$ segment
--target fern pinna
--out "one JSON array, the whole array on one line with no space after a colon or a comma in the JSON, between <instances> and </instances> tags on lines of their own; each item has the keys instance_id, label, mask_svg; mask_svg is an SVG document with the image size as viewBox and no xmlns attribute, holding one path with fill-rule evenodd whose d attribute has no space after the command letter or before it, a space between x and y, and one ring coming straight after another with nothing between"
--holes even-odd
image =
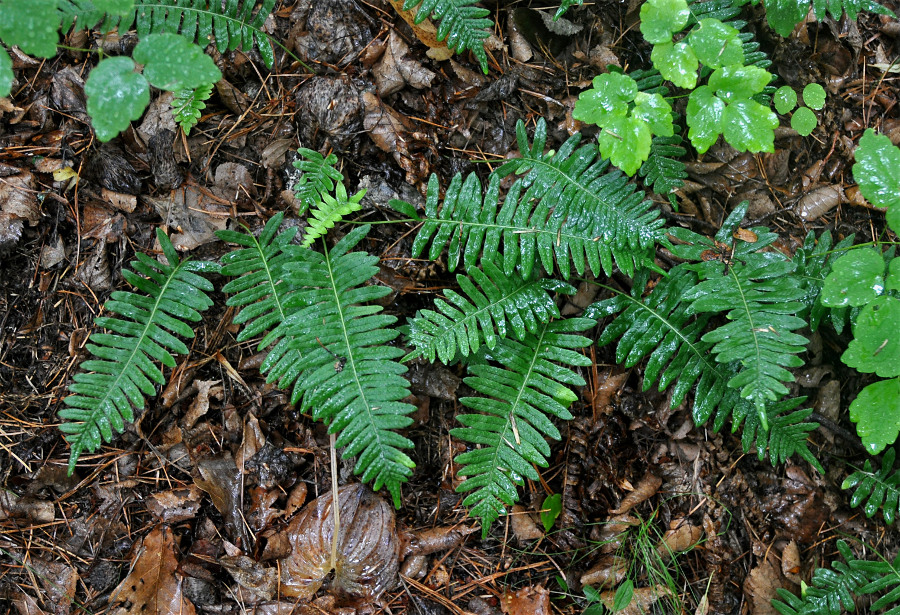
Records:
<instances>
[{"instance_id":1,"label":"fern pinna","mask_svg":"<svg viewBox=\"0 0 900 615\"><path fill-rule=\"evenodd\" d=\"M415 22L420 23L430 17L438 21L437 41L446 41L447 48L459 54L468 49L473 52L485 74L488 72L488 60L483 41L488 38L493 24L491 20L486 18L491 12L475 5L476 0L404 0L402 7L403 12L416 9Z\"/></svg>"},{"instance_id":2,"label":"fern pinna","mask_svg":"<svg viewBox=\"0 0 900 615\"><path fill-rule=\"evenodd\" d=\"M209 262L181 260L165 233L158 229L157 236L167 263L161 262L139 252L131 263L134 272L124 268L121 275L142 294L115 290L105 305L105 309L122 317L97 317L94 322L113 333L92 333L87 348L96 358L82 363L80 368L91 373L76 373L69 388L72 394L63 401L69 407L59 411L59 416L67 421L59 425L71 447L69 473L73 470L82 451L95 451L102 441L110 441L114 432L122 432L125 422L134 420L133 408L143 408L146 396L156 395L155 385L166 383L154 360L174 369L176 363L171 353L188 354L188 348L177 336L192 339L195 331L184 321L196 322L201 319L200 313L213 305L208 293L214 286L199 273L218 272L218 265Z\"/></svg>"},{"instance_id":3,"label":"fern pinna","mask_svg":"<svg viewBox=\"0 0 900 615\"><path fill-rule=\"evenodd\" d=\"M884 559L877 561L862 560L855 557L848 544L842 540L837 540L836 547L846 562L833 561L830 568L816 568L809 586L805 587L801 596L797 596L784 589L777 588L778 599L772 599L772 606L783 615L839 615L845 611L856 612L855 595L878 597L866 610L871 613L882 612L886 615L900 615L900 553L891 561Z\"/></svg>"},{"instance_id":4,"label":"fern pinna","mask_svg":"<svg viewBox=\"0 0 900 615\"><path fill-rule=\"evenodd\" d=\"M482 396L461 398L460 403L479 413L458 415L457 419L464 427L450 430L452 435L479 447L457 456L455 461L463 466L458 475L468 478L456 489L460 492L473 491L464 499L464 505L471 506L470 515L481 517L483 536L487 535L490 524L518 500L517 488L525 479L540 480L534 465L547 467L550 450L546 437L558 440L562 437L550 417L568 420L573 418L567 407L579 398L568 386L585 386L583 378L566 366L589 366L591 360L575 350L591 344L589 339L576 333L592 327L596 322L582 317L541 323L535 333L527 333L521 341L508 338L500 339L495 348L486 353L486 358L504 367L487 364L470 365L465 383Z\"/></svg>"},{"instance_id":5,"label":"fern pinna","mask_svg":"<svg viewBox=\"0 0 900 615\"><path fill-rule=\"evenodd\" d=\"M881 468L877 472L873 470L870 460L866 460L864 468L853 473L844 480L841 486L844 490L856 488L851 498L850 505L854 508L865 502L864 511L867 517L872 517L881 507L884 519L890 525L900 514L900 470L895 471L891 475L896 457L896 449L892 447L887 449L882 458Z\"/></svg>"},{"instance_id":6,"label":"fern pinna","mask_svg":"<svg viewBox=\"0 0 900 615\"><path fill-rule=\"evenodd\" d=\"M568 278L572 269L582 275L588 267L596 275L612 273L614 265L629 276L641 268L659 269L654 262L654 248L663 238L663 221L650 201L618 170L609 171L609 162L598 158L597 146L586 145L579 148L580 134L572 136L555 152L544 153L547 135L545 121L540 118L535 129L533 143L529 145L524 122L516 124L521 158L511 160L492 173L484 194L478 177L457 175L451 180L439 211L439 186L435 176L429 180L423 224L412 248L413 256L419 256L430 243L428 257L433 260L447 247L449 269L454 270L461 262L467 268L474 266L482 255L502 254L502 270L509 275L517 266L524 277L529 277L537 261L550 273L557 267L562 277ZM498 211L500 179L514 173L521 175L510 187ZM410 208L406 205L401 211L409 214Z\"/></svg>"}]
</instances>

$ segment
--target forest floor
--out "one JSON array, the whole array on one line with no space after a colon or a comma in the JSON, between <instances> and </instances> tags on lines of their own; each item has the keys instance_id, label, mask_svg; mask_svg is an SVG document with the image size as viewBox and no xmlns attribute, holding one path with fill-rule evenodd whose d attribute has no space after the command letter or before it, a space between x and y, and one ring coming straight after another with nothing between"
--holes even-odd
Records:
<instances>
[{"instance_id":1,"label":"forest floor","mask_svg":"<svg viewBox=\"0 0 900 615\"><path fill-rule=\"evenodd\" d=\"M439 541L434 554L408 554L378 600L350 600L322 589L311 604L300 605L280 594L277 571L289 522L305 500L330 492L332 483L328 433L260 376L256 341L236 342L235 312L216 291L189 350L135 424L95 454L83 454L73 475L66 474L68 451L56 417L105 299L127 285L120 272L137 251L150 252L159 226L192 258L216 259L230 249L211 234L234 219L257 230L278 211L292 212L295 150L300 146L338 154L349 191L369 190L356 220L377 221L366 248L381 258L378 282L393 289L383 305L402 322L457 282L444 263L410 258L414 227L386 205L394 197L421 206L428 177L434 172L445 186L456 172L487 171L516 151L515 123L547 119L550 148L557 148L577 127L571 116L575 99L607 63L630 69L647 67L649 51L636 29L639 3L602 1L568 11L568 31L552 34L538 15L556 10L535 2L487 3L497 24L487 76L469 54L435 62L386 0L296 2L279 3L267 27L305 66L276 48L276 69L268 71L255 51L213 55L224 75L189 137L177 129L158 90L144 119L107 145L94 140L85 112L83 80L94 56L71 50L45 62L14 55L18 87L0 104L0 199L25 186L18 235L7 226L0 232L0 612L58 613L150 612L253 613L582 613L589 605L582 586L598 587L619 568L639 590L656 591L647 613L770 613L775 587L797 590L813 569L836 559L835 539L853 538L861 552L894 556L900 543L894 528L851 507L841 481L866 458L846 413L861 377L841 364L835 341L817 334L793 389L830 423L810 434L811 449L827 470L824 476L797 458L776 467L742 451L739 435L694 426L687 405L671 410L667 395L641 389L641 367L617 368L611 347L584 349L594 365L581 371L587 381L539 482L527 481L520 491L522 508L496 522L485 539L461 502L453 457L466 447L449 434L467 388L460 368L413 362L408 373L417 411L408 434L416 467L395 519L405 545L412 533L437 528ZM883 214L859 205L851 172L853 148L868 126L900 140L899 80L869 65L890 64L900 51L897 21L863 12L857 21L809 21L784 40L769 30L759 6L744 15L782 81L797 88L813 82L825 85L829 99L810 138L779 128L774 154L742 154L721 146L688 163L689 180L678 196L678 210L654 196L668 221L710 235L739 201L751 201L750 221L775 229L788 253L812 230L871 241L883 227ZM547 495L562 494L562 512L548 532L538 515ZM128 581L155 577L153 603ZM97 47L100 37L79 35L64 42L74 48ZM128 35L102 44L114 53L135 43ZM53 174L66 166L77 172L78 184ZM352 466L342 463L339 481L353 484Z\"/></svg>"}]
</instances>

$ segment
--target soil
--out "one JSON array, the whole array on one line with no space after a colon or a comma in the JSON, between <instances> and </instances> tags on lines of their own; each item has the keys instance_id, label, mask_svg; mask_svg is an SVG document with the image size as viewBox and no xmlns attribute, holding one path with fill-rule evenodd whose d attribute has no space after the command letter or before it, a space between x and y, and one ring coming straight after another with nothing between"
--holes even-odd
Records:
<instances>
[{"instance_id":1,"label":"soil","mask_svg":"<svg viewBox=\"0 0 900 615\"><path fill-rule=\"evenodd\" d=\"M562 35L539 27L538 2L485 2L497 24L487 76L469 53L436 62L386 0L298 2L278 3L266 27L293 55L276 46L276 68L268 71L256 51L211 53L225 75L188 137L172 122L167 95L157 91L145 117L108 145L94 140L85 110L83 80L97 55L70 50L41 63L17 54L14 96L0 101L0 181L30 195L0 232L0 489L0 613L132 612L117 590L149 546L167 555L159 561L180 591L176 601L154 603L154 612L251 613L582 613L587 605L582 585L600 586L620 566L639 590L672 583L648 613L768 613L775 586L796 590L814 569L836 559L835 539L848 536L891 558L900 544L894 528L851 507L841 481L866 459L846 410L866 381L839 361L844 339L816 333L794 387L826 421L810 437L812 451L827 469L824 476L798 458L776 467L742 451L739 435L694 427L687 405L670 410L667 395L643 390L641 367L620 368L610 347L584 349L595 365L582 371L587 382L540 481L520 487L520 508L487 532L454 531L434 552L405 552L400 572L376 600L353 598L324 586L309 606L258 590L284 554L284 536L303 501L331 491L329 438L323 427L291 406L287 395L260 377L256 341L238 342L233 310L218 290L189 350L136 422L95 454L83 454L74 475L66 475L68 451L56 417L106 298L127 285L120 272L136 251L153 252L155 230L162 226L192 258L216 259L229 249L211 234L237 220L257 230L279 210L293 216L296 148L337 153L350 191L369 190L357 219L380 223L401 218L386 204L394 197L419 205L432 172L446 185L456 172L487 172L516 151L515 122L548 121L548 148L556 148L578 127L570 115L577 96L609 62L630 69L647 67L650 49L636 29L639 3L602 1L569 10ZM816 81L829 92L815 132L805 139L781 124L774 154L741 154L724 145L688 162L689 179L678 195L678 209L654 196L668 221L710 234L743 199L751 201L750 224L766 224L781 234L783 250L794 251L810 230L873 240L884 230L883 214L860 203L851 174L853 148L870 126L900 142L897 79L870 66L890 63L899 52L897 20L871 14L802 24L786 41L769 30L760 7L747 7L744 15L781 81L797 88ZM407 373L418 410L409 431L416 467L394 521L407 543L421 530L473 528L458 493L453 457L466 447L449 434L467 389L462 369L419 362ZM383 303L402 322L457 282L444 263L410 259L412 223L375 224L366 249L382 258L378 281L394 290ZM129 34L112 43L93 36L69 35L70 47L129 48ZM551 494L562 494L562 512L548 533L537 514ZM656 546L664 536L681 553L675 560ZM340 484L355 482L351 464L340 464ZM621 509L629 493L642 495L629 512ZM603 547L618 536L622 549ZM349 230L338 224L332 240Z\"/></svg>"}]
</instances>

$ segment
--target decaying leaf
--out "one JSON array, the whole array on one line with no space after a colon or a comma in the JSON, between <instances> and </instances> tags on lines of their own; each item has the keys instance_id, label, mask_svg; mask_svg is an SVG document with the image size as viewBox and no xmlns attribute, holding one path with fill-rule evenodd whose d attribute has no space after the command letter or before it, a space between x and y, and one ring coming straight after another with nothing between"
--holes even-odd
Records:
<instances>
[{"instance_id":1,"label":"decaying leaf","mask_svg":"<svg viewBox=\"0 0 900 615\"><path fill-rule=\"evenodd\" d=\"M338 493L340 527L338 531L336 561L332 562L331 554L334 529L332 494L327 493L309 503L287 528L293 552L281 562L281 591L284 596L299 599L309 599L322 585L328 574L334 569L332 590L352 596L373 599L395 583L399 569L400 541L396 530L394 512L389 504L364 484L352 484L339 488Z\"/></svg>"},{"instance_id":2,"label":"decaying leaf","mask_svg":"<svg viewBox=\"0 0 900 615\"><path fill-rule=\"evenodd\" d=\"M549 615L551 612L549 591L545 588L539 585L527 587L514 591L507 589L502 596L500 602L501 611L509 615Z\"/></svg>"},{"instance_id":3,"label":"decaying leaf","mask_svg":"<svg viewBox=\"0 0 900 615\"><path fill-rule=\"evenodd\" d=\"M521 505L516 505L513 508L509 517L511 529L513 534L520 543L541 538L544 536L544 531L538 525L533 516Z\"/></svg>"},{"instance_id":4,"label":"decaying leaf","mask_svg":"<svg viewBox=\"0 0 900 615\"><path fill-rule=\"evenodd\" d=\"M798 215L805 221L812 221L816 220L843 202L847 202L843 189L840 185L827 185L815 189L809 192L798 201L796 210Z\"/></svg>"},{"instance_id":5,"label":"decaying leaf","mask_svg":"<svg viewBox=\"0 0 900 615\"><path fill-rule=\"evenodd\" d=\"M623 609L615 612L618 615L644 615L652 610L649 608L662 597L672 597L672 593L670 589L663 585L650 586L652 587L635 588L632 599L628 606ZM615 590L611 590L606 592L601 593L601 601L608 609L612 610L614 604Z\"/></svg>"},{"instance_id":6,"label":"decaying leaf","mask_svg":"<svg viewBox=\"0 0 900 615\"><path fill-rule=\"evenodd\" d=\"M195 485L190 485L186 487L174 489L151 494L147 499L147 507L151 514L159 520L165 523L171 523L190 519L195 517L200 508L202 497L202 493L199 487Z\"/></svg>"},{"instance_id":7,"label":"decaying leaf","mask_svg":"<svg viewBox=\"0 0 900 615\"><path fill-rule=\"evenodd\" d=\"M197 466L200 476L195 476L194 480L197 485L209 494L215 507L224 517L229 536L234 542L246 547L249 541L241 512L241 500L243 485L241 473L230 454L226 452L216 457L204 458L197 462Z\"/></svg>"},{"instance_id":8,"label":"decaying leaf","mask_svg":"<svg viewBox=\"0 0 900 615\"><path fill-rule=\"evenodd\" d=\"M19 615L47 615L47 612L40 608L35 599L29 595L23 592L18 592L12 599L12 603Z\"/></svg>"},{"instance_id":9,"label":"decaying leaf","mask_svg":"<svg viewBox=\"0 0 900 615\"><path fill-rule=\"evenodd\" d=\"M639 525L640 521L636 517L626 514L621 514L609 518L606 522L601 525L599 536L597 540L601 545L601 552L606 553L616 552L622 545L627 537L627 532L629 528Z\"/></svg>"},{"instance_id":10,"label":"decaying leaf","mask_svg":"<svg viewBox=\"0 0 900 615\"><path fill-rule=\"evenodd\" d=\"M799 574L801 567L801 560L799 550L796 542L792 540L784 547L782 554L781 567L783 575L794 583L799 584L801 580Z\"/></svg>"},{"instance_id":11,"label":"decaying leaf","mask_svg":"<svg viewBox=\"0 0 900 615\"><path fill-rule=\"evenodd\" d=\"M626 513L639 504L656 494L662 484L662 480L650 472L642 478L638 484L622 501L619 507L610 511L610 514L615 515Z\"/></svg>"},{"instance_id":12,"label":"decaying leaf","mask_svg":"<svg viewBox=\"0 0 900 615\"><path fill-rule=\"evenodd\" d=\"M388 45L382 57L373 70L376 80L378 96L386 96L399 91L407 84L418 89L428 88L436 75L416 61L407 57L409 53L409 48L400 36L392 30L389 37Z\"/></svg>"},{"instance_id":13,"label":"decaying leaf","mask_svg":"<svg viewBox=\"0 0 900 615\"><path fill-rule=\"evenodd\" d=\"M582 586L610 587L615 586L622 582L625 578L628 566L628 561L624 558L617 555L606 555L599 560L597 564L581 576L580 581Z\"/></svg>"},{"instance_id":14,"label":"decaying leaf","mask_svg":"<svg viewBox=\"0 0 900 615\"><path fill-rule=\"evenodd\" d=\"M40 218L40 207L37 201L33 175L26 171L19 172L17 168L5 166L0 176L0 249L7 249L16 244L21 236L24 223L33 226L37 224Z\"/></svg>"},{"instance_id":15,"label":"decaying leaf","mask_svg":"<svg viewBox=\"0 0 900 615\"><path fill-rule=\"evenodd\" d=\"M28 496L20 497L12 492L0 489L0 520L6 519L12 517L26 517L38 523L49 523L53 521L55 517L53 502L44 501Z\"/></svg>"},{"instance_id":16,"label":"decaying leaf","mask_svg":"<svg viewBox=\"0 0 900 615\"><path fill-rule=\"evenodd\" d=\"M743 588L751 606L751 614L756 615L775 615L777 612L771 604L772 599L777 597L776 590L788 586L788 582L781 573L779 565L774 560L774 556L770 555L753 568L745 579Z\"/></svg>"},{"instance_id":17,"label":"decaying leaf","mask_svg":"<svg viewBox=\"0 0 900 615\"><path fill-rule=\"evenodd\" d=\"M174 246L180 250L191 250L203 244L218 240L215 235L215 231L225 229L229 211L218 197L188 180L163 198L144 197L156 210L167 226L177 230L170 238Z\"/></svg>"},{"instance_id":18,"label":"decaying leaf","mask_svg":"<svg viewBox=\"0 0 900 615\"><path fill-rule=\"evenodd\" d=\"M415 18L418 10L418 6L408 11L403 10L404 0L390 0L396 11L407 23L421 42L430 48L426 54L429 58L440 61L448 59L452 57L453 53L446 45L446 41L438 41L437 32L437 28L431 19L427 18L420 23L416 23Z\"/></svg>"},{"instance_id":19,"label":"decaying leaf","mask_svg":"<svg viewBox=\"0 0 900 615\"><path fill-rule=\"evenodd\" d=\"M704 532L700 527L691 524L684 518L671 521L670 525L670 529L666 531L657 546L657 550L661 555L676 554L689 549L697 543Z\"/></svg>"},{"instance_id":20,"label":"decaying leaf","mask_svg":"<svg viewBox=\"0 0 900 615\"><path fill-rule=\"evenodd\" d=\"M61 562L55 562L32 556L29 561L31 568L39 580L44 590L42 598L45 605L50 606L54 615L67 615L71 612L79 576L73 567Z\"/></svg>"},{"instance_id":21,"label":"decaying leaf","mask_svg":"<svg viewBox=\"0 0 900 615\"><path fill-rule=\"evenodd\" d=\"M265 600L271 600L275 594L278 586L278 576L277 569L272 567L266 567L247 556L241 555L237 556L226 556L218 559L219 563L226 569L240 586L251 591Z\"/></svg>"},{"instance_id":22,"label":"decaying leaf","mask_svg":"<svg viewBox=\"0 0 900 615\"><path fill-rule=\"evenodd\" d=\"M111 604L119 605L115 615L137 614L144 615L159 615L176 613L180 615L196 615L194 606L182 593L182 579L176 575L177 562L174 539L171 529L163 525L155 527L141 542L135 550L134 560L129 574L112 593L110 599Z\"/></svg>"},{"instance_id":23,"label":"decaying leaf","mask_svg":"<svg viewBox=\"0 0 900 615\"><path fill-rule=\"evenodd\" d=\"M409 533L401 556L405 558L412 555L426 555L454 548L460 545L470 533L477 531L477 527L455 526L443 526Z\"/></svg>"},{"instance_id":24,"label":"decaying leaf","mask_svg":"<svg viewBox=\"0 0 900 615\"><path fill-rule=\"evenodd\" d=\"M190 405L182 421L182 427L185 429L191 429L201 417L207 413L209 408L209 397L221 399L224 391L220 380L197 380L193 383L197 388L197 395L194 400Z\"/></svg>"}]
</instances>

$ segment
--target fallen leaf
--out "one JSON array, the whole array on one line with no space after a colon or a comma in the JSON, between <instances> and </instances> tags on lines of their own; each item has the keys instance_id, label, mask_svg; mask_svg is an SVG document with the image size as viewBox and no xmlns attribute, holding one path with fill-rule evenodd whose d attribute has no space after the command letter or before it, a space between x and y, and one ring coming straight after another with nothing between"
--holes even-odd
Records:
<instances>
[{"instance_id":1,"label":"fallen leaf","mask_svg":"<svg viewBox=\"0 0 900 615\"><path fill-rule=\"evenodd\" d=\"M544 536L544 532L538 525L530 513L522 505L515 505L509 516L510 524L513 534L520 543L541 538Z\"/></svg>"},{"instance_id":2,"label":"fallen leaf","mask_svg":"<svg viewBox=\"0 0 900 615\"><path fill-rule=\"evenodd\" d=\"M404 0L390 0L396 11L407 23L420 41L429 47L428 57L438 61L448 59L452 57L453 53L446 45L446 41L438 41L437 32L437 28L432 20L428 17L417 24L416 15L419 7L415 7L408 10L403 10Z\"/></svg>"},{"instance_id":3,"label":"fallen leaf","mask_svg":"<svg viewBox=\"0 0 900 615\"><path fill-rule=\"evenodd\" d=\"M101 190L101 197L108 202L111 207L116 210L131 213L135 210L137 203L137 198L135 195L116 192L103 188Z\"/></svg>"},{"instance_id":4,"label":"fallen leaf","mask_svg":"<svg viewBox=\"0 0 900 615\"><path fill-rule=\"evenodd\" d=\"M445 526L420 531L410 532L402 554L403 558L414 555L427 555L457 547L462 544L466 537L477 530L477 527L457 526Z\"/></svg>"},{"instance_id":5,"label":"fallen leaf","mask_svg":"<svg viewBox=\"0 0 900 615\"><path fill-rule=\"evenodd\" d=\"M200 488L194 484L189 486L151 494L147 500L147 507L150 513L160 521L166 523L171 523L194 518L199 510L201 505L202 495Z\"/></svg>"},{"instance_id":6,"label":"fallen leaf","mask_svg":"<svg viewBox=\"0 0 900 615\"><path fill-rule=\"evenodd\" d=\"M549 591L545 588L539 585L522 588L513 592L507 589L501 597L500 603L500 607L503 613L510 615L549 615L551 612Z\"/></svg>"},{"instance_id":7,"label":"fallen leaf","mask_svg":"<svg viewBox=\"0 0 900 615\"><path fill-rule=\"evenodd\" d=\"M120 214L112 211L98 202L90 202L85 204L82 213L82 237L96 239L103 242L112 243L119 241L125 229L125 218Z\"/></svg>"},{"instance_id":8,"label":"fallen leaf","mask_svg":"<svg viewBox=\"0 0 900 615\"><path fill-rule=\"evenodd\" d=\"M432 81L436 75L416 61L408 58L409 48L400 36L392 30L389 37L388 45L383 55L372 71L376 79L377 91L379 96L386 96L399 91L407 84L418 89L430 87Z\"/></svg>"},{"instance_id":9,"label":"fallen leaf","mask_svg":"<svg viewBox=\"0 0 900 615\"><path fill-rule=\"evenodd\" d=\"M45 591L42 597L45 603L51 607L54 615L68 615L71 610L79 577L74 568L64 563L48 561L38 557L31 557L30 564Z\"/></svg>"},{"instance_id":10,"label":"fallen leaf","mask_svg":"<svg viewBox=\"0 0 900 615\"><path fill-rule=\"evenodd\" d=\"M12 492L0 489L0 521L12 517L26 517L37 523L51 523L55 518L54 506L52 502L45 501L36 499L30 496L21 497Z\"/></svg>"},{"instance_id":11,"label":"fallen leaf","mask_svg":"<svg viewBox=\"0 0 900 615\"><path fill-rule=\"evenodd\" d=\"M129 574L113 591L110 597L110 604L123 605L113 612L117 615L133 614L150 615L176 614L183 615L196 615L194 606L182 593L182 580L176 573L178 563L176 558L174 538L171 529L163 525L158 525L144 538L135 550L135 555Z\"/></svg>"},{"instance_id":12,"label":"fallen leaf","mask_svg":"<svg viewBox=\"0 0 900 615\"><path fill-rule=\"evenodd\" d=\"M278 588L278 573L276 568L266 567L247 556L240 555L238 556L225 556L218 559L221 564L241 587L249 590L265 600L271 600Z\"/></svg>"},{"instance_id":13,"label":"fallen leaf","mask_svg":"<svg viewBox=\"0 0 900 615\"><path fill-rule=\"evenodd\" d=\"M154 208L167 226L178 230L169 237L177 250L192 250L198 246L218 240L214 231L226 229L229 208L220 203L221 199L189 180L163 198L144 197Z\"/></svg>"},{"instance_id":14,"label":"fallen leaf","mask_svg":"<svg viewBox=\"0 0 900 615\"><path fill-rule=\"evenodd\" d=\"M665 532L662 538L657 545L657 551L662 555L674 554L688 550L697 543L703 534L703 530L699 527L692 525L683 518L674 520L670 523L670 529Z\"/></svg>"},{"instance_id":15,"label":"fallen leaf","mask_svg":"<svg viewBox=\"0 0 900 615\"><path fill-rule=\"evenodd\" d=\"M672 597L672 592L665 585L657 585L652 587L634 588L632 599L628 606L621 610L614 612L618 615L644 615L651 612L651 606L661 598L665 596ZM601 601L608 609L612 610L614 604L615 590L605 592L601 593Z\"/></svg>"},{"instance_id":16,"label":"fallen leaf","mask_svg":"<svg viewBox=\"0 0 900 615\"><path fill-rule=\"evenodd\" d=\"M245 547L249 545L249 538L247 534L241 511L241 499L243 487L242 476L230 453L226 452L215 457L204 458L197 462L197 466L200 476L194 478L195 484L209 494L215 507L224 516L227 532L233 541Z\"/></svg>"},{"instance_id":17,"label":"fallen leaf","mask_svg":"<svg viewBox=\"0 0 900 615\"><path fill-rule=\"evenodd\" d=\"M622 501L619 507L610 511L610 514L617 515L627 512L639 504L656 494L662 484L662 480L650 472L642 478L638 484Z\"/></svg>"},{"instance_id":18,"label":"fallen leaf","mask_svg":"<svg viewBox=\"0 0 900 615\"><path fill-rule=\"evenodd\" d=\"M626 576L628 565L628 561L623 557L616 555L606 555L599 560L596 565L582 575L580 579L581 586L604 586L608 587L615 586L622 582Z\"/></svg>"},{"instance_id":19,"label":"fallen leaf","mask_svg":"<svg viewBox=\"0 0 900 615\"><path fill-rule=\"evenodd\" d=\"M34 598L23 592L18 592L11 600L19 615L48 615L47 612L40 608Z\"/></svg>"},{"instance_id":20,"label":"fallen leaf","mask_svg":"<svg viewBox=\"0 0 900 615\"><path fill-rule=\"evenodd\" d=\"M609 518L606 522L602 524L597 541L601 546L602 553L609 553L616 552L622 545L627 537L628 530L632 527L640 525L640 521L636 517L626 514L621 514Z\"/></svg>"},{"instance_id":21,"label":"fallen leaf","mask_svg":"<svg viewBox=\"0 0 900 615\"><path fill-rule=\"evenodd\" d=\"M751 614L756 615L775 615L777 612L771 604L772 599L777 597L776 589L788 587L788 582L781 573L780 568L773 560L774 556L769 556L752 569L744 581L743 588L751 607Z\"/></svg>"},{"instance_id":22,"label":"fallen leaf","mask_svg":"<svg viewBox=\"0 0 900 615\"><path fill-rule=\"evenodd\" d=\"M340 527L338 531L336 561L332 562L331 552L334 529L333 500L330 492L310 502L286 529L292 544L292 554L281 561L281 591L284 596L299 599L310 599L322 585L328 574L334 569L332 588L353 596L374 599L395 583L399 569L399 557L400 541L396 530L393 508L366 485L352 484L339 488L338 493Z\"/></svg>"},{"instance_id":23,"label":"fallen leaf","mask_svg":"<svg viewBox=\"0 0 900 615\"><path fill-rule=\"evenodd\" d=\"M799 574L801 567L801 560L799 550L796 542L792 539L785 547L782 552L781 569L784 576L793 582L799 585L801 580Z\"/></svg>"},{"instance_id":24,"label":"fallen leaf","mask_svg":"<svg viewBox=\"0 0 900 615\"><path fill-rule=\"evenodd\" d=\"M207 413L209 408L209 399L211 396L217 399L221 399L224 391L221 385L221 380L196 380L194 383L197 388L197 395L189 407L182 421L182 429L191 429L201 417Z\"/></svg>"},{"instance_id":25,"label":"fallen leaf","mask_svg":"<svg viewBox=\"0 0 900 615\"><path fill-rule=\"evenodd\" d=\"M13 174L0 177L0 249L8 248L16 244L20 238L25 222L30 226L35 226L40 218L40 207L37 200L33 176L30 172L19 170L13 167L7 167Z\"/></svg>"}]
</instances>

